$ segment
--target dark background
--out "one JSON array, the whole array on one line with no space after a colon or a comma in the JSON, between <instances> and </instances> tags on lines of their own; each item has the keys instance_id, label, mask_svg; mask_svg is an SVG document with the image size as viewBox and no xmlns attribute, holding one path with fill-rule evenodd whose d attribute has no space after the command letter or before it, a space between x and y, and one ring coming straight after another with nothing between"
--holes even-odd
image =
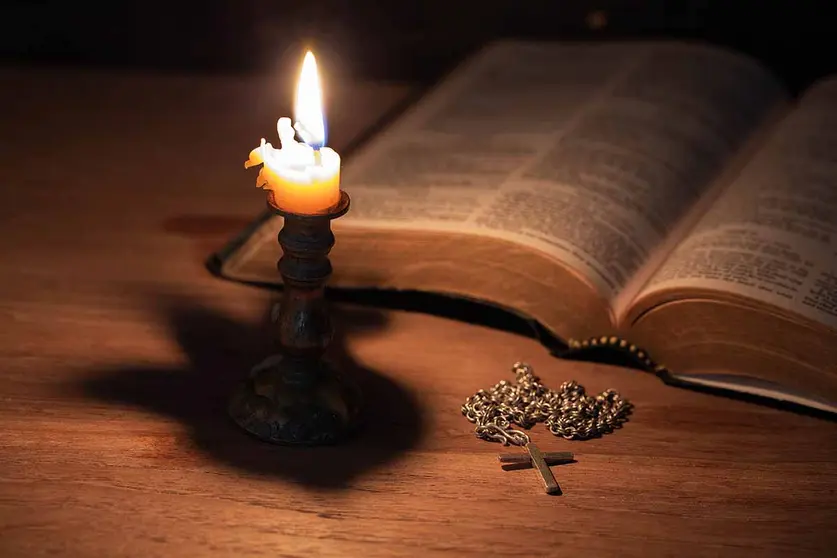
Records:
<instances>
[{"instance_id":1,"label":"dark background","mask_svg":"<svg viewBox=\"0 0 837 558\"><path fill-rule=\"evenodd\" d=\"M0 54L6 61L141 67L182 71L245 72L269 69L291 51L296 61L301 44L315 47L324 65L364 77L431 81L470 51L491 38L512 37L554 39L689 38L730 46L763 60L795 90L826 74L837 71L835 60L837 27L827 1L645 0L600 1L584 0L306 0L121 1L5 1L0 9Z\"/></svg>"}]
</instances>

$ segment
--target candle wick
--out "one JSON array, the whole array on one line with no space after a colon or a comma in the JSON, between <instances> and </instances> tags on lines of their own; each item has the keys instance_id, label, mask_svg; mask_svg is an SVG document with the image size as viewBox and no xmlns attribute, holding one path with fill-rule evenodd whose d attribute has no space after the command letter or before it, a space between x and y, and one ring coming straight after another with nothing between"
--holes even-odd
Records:
<instances>
[{"instance_id":1,"label":"candle wick","mask_svg":"<svg viewBox=\"0 0 837 558\"><path fill-rule=\"evenodd\" d=\"M322 166L322 159L320 150L323 145L314 141L313 137L305 126L300 122L296 122L293 126L302 138L304 143L313 149L314 163L318 166Z\"/></svg>"}]
</instances>

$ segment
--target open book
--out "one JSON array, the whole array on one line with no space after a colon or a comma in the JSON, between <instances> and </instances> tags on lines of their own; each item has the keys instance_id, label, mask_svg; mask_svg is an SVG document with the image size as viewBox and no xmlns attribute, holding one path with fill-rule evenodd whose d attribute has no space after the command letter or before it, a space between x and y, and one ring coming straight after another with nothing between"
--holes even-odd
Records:
<instances>
[{"instance_id":1,"label":"open book","mask_svg":"<svg viewBox=\"0 0 837 558\"><path fill-rule=\"evenodd\" d=\"M343 172L343 187L353 197L350 214L335 222L332 286L432 291L487 301L532 317L557 337L576 347L581 339L619 336L644 349L683 382L778 398L833 412L837 404L837 78L822 80L793 102L775 77L753 60L715 47L671 42L583 44L506 42L491 45L462 65L423 99L354 155ZM234 280L279 283L276 267L281 219L266 213L218 257L220 274Z\"/></svg>"}]
</instances>

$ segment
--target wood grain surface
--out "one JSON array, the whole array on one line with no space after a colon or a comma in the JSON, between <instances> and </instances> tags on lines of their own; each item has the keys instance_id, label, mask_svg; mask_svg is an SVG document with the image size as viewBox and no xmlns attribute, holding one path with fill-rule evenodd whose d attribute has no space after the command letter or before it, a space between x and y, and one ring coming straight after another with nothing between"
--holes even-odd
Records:
<instances>
[{"instance_id":1,"label":"wood grain surface","mask_svg":"<svg viewBox=\"0 0 837 558\"><path fill-rule=\"evenodd\" d=\"M0 231L3 270L0 283L0 556L143 557L270 556L480 556L829 556L837 545L837 424L665 386L650 376L616 367L557 361L532 339L431 316L347 306L336 307L340 334L333 351L365 389L366 428L352 443L332 448L300 449L268 446L243 434L225 417L225 400L235 382L271 350L265 323L272 293L215 279L203 268L204 259L264 208L264 196L241 166L250 148L273 133L276 116L289 113L280 90L266 78L158 76L8 69L0 73L0 119L2 123ZM549 386L574 378L591 390L615 388L635 403L636 411L624 429L596 441L570 442L552 438L541 426L531 434L543 451L575 451L577 462L552 468L564 495L546 496L533 470L502 471L497 453L515 451L477 440L458 408L469 394L509 376L510 365L519 358L532 363ZM334 83L329 120L333 145L342 148L410 90L401 84Z\"/></svg>"}]
</instances>

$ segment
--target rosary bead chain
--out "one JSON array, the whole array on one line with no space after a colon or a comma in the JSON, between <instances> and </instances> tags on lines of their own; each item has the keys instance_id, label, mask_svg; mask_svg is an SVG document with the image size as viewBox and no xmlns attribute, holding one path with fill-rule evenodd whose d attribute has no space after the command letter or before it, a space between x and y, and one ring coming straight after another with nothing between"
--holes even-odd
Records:
<instances>
[{"instance_id":1,"label":"rosary bead chain","mask_svg":"<svg viewBox=\"0 0 837 558\"><path fill-rule=\"evenodd\" d=\"M526 446L530 441L528 434L511 426L516 425L522 429L529 429L542 421L552 434L570 440L584 440L594 438L613 432L627 421L633 405L612 389L595 396L588 395L583 387L574 381L564 382L556 392L545 387L528 364L517 362L512 368L515 375L515 382L502 380L489 390L481 390L466 400L461 409L466 419L475 424L475 435L479 438L508 445Z\"/></svg>"}]
</instances>

